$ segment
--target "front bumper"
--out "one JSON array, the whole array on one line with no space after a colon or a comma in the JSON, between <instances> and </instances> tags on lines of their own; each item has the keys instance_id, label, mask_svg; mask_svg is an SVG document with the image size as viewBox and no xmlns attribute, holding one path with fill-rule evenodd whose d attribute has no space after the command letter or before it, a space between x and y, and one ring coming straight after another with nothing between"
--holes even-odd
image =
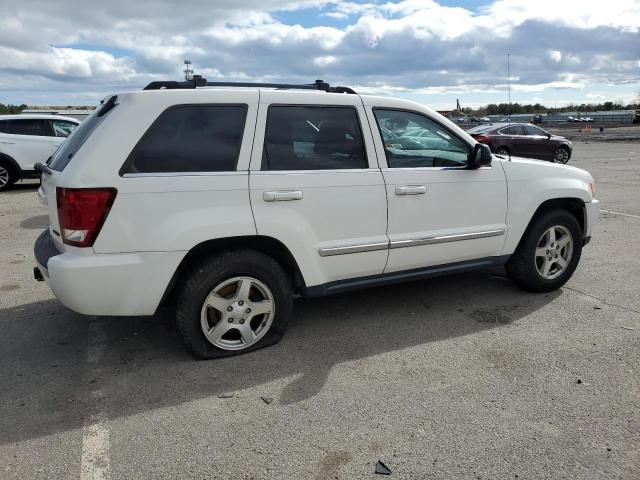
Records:
<instances>
[{"instance_id":1,"label":"front bumper","mask_svg":"<svg viewBox=\"0 0 640 480\"><path fill-rule=\"evenodd\" d=\"M585 229L584 233L585 245L590 240L594 229L595 224L597 223L600 215L599 208L599 200L593 199L590 203L586 203L584 207L585 211Z\"/></svg>"},{"instance_id":2,"label":"front bumper","mask_svg":"<svg viewBox=\"0 0 640 480\"><path fill-rule=\"evenodd\" d=\"M153 315L157 308L173 275L186 252L144 252L109 254L89 254L86 250L81 254L71 251L59 253L48 230L40 235L36 242L34 250L38 270L57 298L67 307L79 313L88 315L121 316Z\"/></svg>"}]
</instances>

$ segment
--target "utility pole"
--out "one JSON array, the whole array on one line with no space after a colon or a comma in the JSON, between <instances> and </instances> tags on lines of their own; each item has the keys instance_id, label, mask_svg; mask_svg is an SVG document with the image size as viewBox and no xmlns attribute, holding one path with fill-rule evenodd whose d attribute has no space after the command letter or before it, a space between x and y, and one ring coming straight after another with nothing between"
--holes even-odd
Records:
<instances>
[{"instance_id":1,"label":"utility pole","mask_svg":"<svg viewBox=\"0 0 640 480\"><path fill-rule=\"evenodd\" d=\"M192 76L194 72L192 68L191 67L191 61L189 60L184 60L185 69L184 70L185 76L185 80L189 81L192 80Z\"/></svg>"}]
</instances>

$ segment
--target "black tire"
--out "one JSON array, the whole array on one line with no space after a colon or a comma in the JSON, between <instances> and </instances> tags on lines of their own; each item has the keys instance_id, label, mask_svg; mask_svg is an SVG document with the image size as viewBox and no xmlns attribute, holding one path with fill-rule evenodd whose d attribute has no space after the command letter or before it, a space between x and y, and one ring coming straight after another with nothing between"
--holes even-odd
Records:
<instances>
[{"instance_id":1,"label":"black tire","mask_svg":"<svg viewBox=\"0 0 640 480\"><path fill-rule=\"evenodd\" d=\"M499 147L496 151L496 154L506 156L510 156L510 151L507 147L501 146L503 147Z\"/></svg>"},{"instance_id":2,"label":"black tire","mask_svg":"<svg viewBox=\"0 0 640 480\"><path fill-rule=\"evenodd\" d=\"M238 250L223 253L204 259L182 277L183 284L178 292L176 304L176 323L178 332L187 350L196 358L207 359L224 357L244 353L275 344L281 339L293 311L293 298L290 278L273 258L253 250ZM201 312L205 301L214 288L226 280L240 276L246 276L254 278L266 285L272 294L275 307L275 315L269 328L259 341L245 348L237 350L227 350L217 347L206 338L201 325Z\"/></svg>"},{"instance_id":3,"label":"black tire","mask_svg":"<svg viewBox=\"0 0 640 480\"><path fill-rule=\"evenodd\" d=\"M566 164L569 161L571 154L570 150L567 147L561 146L554 150L553 158L553 162L556 163Z\"/></svg>"},{"instance_id":4,"label":"black tire","mask_svg":"<svg viewBox=\"0 0 640 480\"><path fill-rule=\"evenodd\" d=\"M583 243L582 230L576 218L566 210L554 210L545 212L536 215L527 229L518 247L505 266L506 271L511 280L525 290L536 292L546 292L556 290L565 284L572 276L580 260ZM552 226L562 226L570 233L573 243L573 250L572 255L564 270L557 278L551 279L544 278L536 266L536 250L543 234Z\"/></svg>"},{"instance_id":5,"label":"black tire","mask_svg":"<svg viewBox=\"0 0 640 480\"><path fill-rule=\"evenodd\" d=\"M10 188L18 179L14 166L10 163L4 160L0 159L0 191L4 191Z\"/></svg>"}]
</instances>

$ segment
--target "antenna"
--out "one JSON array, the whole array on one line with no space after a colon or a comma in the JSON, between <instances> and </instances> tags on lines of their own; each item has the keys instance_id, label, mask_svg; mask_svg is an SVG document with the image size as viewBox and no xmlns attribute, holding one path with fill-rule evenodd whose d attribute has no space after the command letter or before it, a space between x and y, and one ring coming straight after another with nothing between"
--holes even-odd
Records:
<instances>
[{"instance_id":1,"label":"antenna","mask_svg":"<svg viewBox=\"0 0 640 480\"><path fill-rule=\"evenodd\" d=\"M192 63L190 60L186 59L184 61L185 68L184 71L185 76L185 80L188 81L192 80L194 71L191 67Z\"/></svg>"},{"instance_id":2,"label":"antenna","mask_svg":"<svg viewBox=\"0 0 640 480\"><path fill-rule=\"evenodd\" d=\"M508 119L508 124L510 127L511 121L511 116L512 112L511 103L511 86L510 63L510 53L507 53L507 57L508 79ZM510 147L508 152L509 154L509 161L511 161L511 154L513 146L512 141L511 132L509 132L509 145Z\"/></svg>"},{"instance_id":3,"label":"antenna","mask_svg":"<svg viewBox=\"0 0 640 480\"><path fill-rule=\"evenodd\" d=\"M511 121L511 113L512 115L511 106L511 85L510 64L510 53L508 53L507 55L508 79L508 122L510 125Z\"/></svg>"}]
</instances>

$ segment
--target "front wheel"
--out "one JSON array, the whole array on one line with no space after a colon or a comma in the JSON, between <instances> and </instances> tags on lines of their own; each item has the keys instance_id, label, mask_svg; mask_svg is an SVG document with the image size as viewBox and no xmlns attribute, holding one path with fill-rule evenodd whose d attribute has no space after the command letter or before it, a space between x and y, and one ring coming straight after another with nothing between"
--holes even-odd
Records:
<instances>
[{"instance_id":1,"label":"front wheel","mask_svg":"<svg viewBox=\"0 0 640 480\"><path fill-rule=\"evenodd\" d=\"M258 349L275 343L281 338L293 309L293 304L290 280L278 263L270 257L259 252L250 250L239 250L218 255L204 260L187 274L186 282L179 292L176 307L176 321L177 329L188 351L197 358L207 359L234 355Z\"/></svg>"},{"instance_id":2,"label":"front wheel","mask_svg":"<svg viewBox=\"0 0 640 480\"><path fill-rule=\"evenodd\" d=\"M536 292L542 292L551 291L559 288L569 280L577 267L582 252L582 230L576 218L568 212L563 210L557 210L537 215L534 219L517 249L505 266L508 276L523 289Z\"/></svg>"},{"instance_id":3,"label":"front wheel","mask_svg":"<svg viewBox=\"0 0 640 480\"><path fill-rule=\"evenodd\" d=\"M554 152L553 161L556 163L566 164L570 158L570 151L565 147L558 147Z\"/></svg>"}]
</instances>

